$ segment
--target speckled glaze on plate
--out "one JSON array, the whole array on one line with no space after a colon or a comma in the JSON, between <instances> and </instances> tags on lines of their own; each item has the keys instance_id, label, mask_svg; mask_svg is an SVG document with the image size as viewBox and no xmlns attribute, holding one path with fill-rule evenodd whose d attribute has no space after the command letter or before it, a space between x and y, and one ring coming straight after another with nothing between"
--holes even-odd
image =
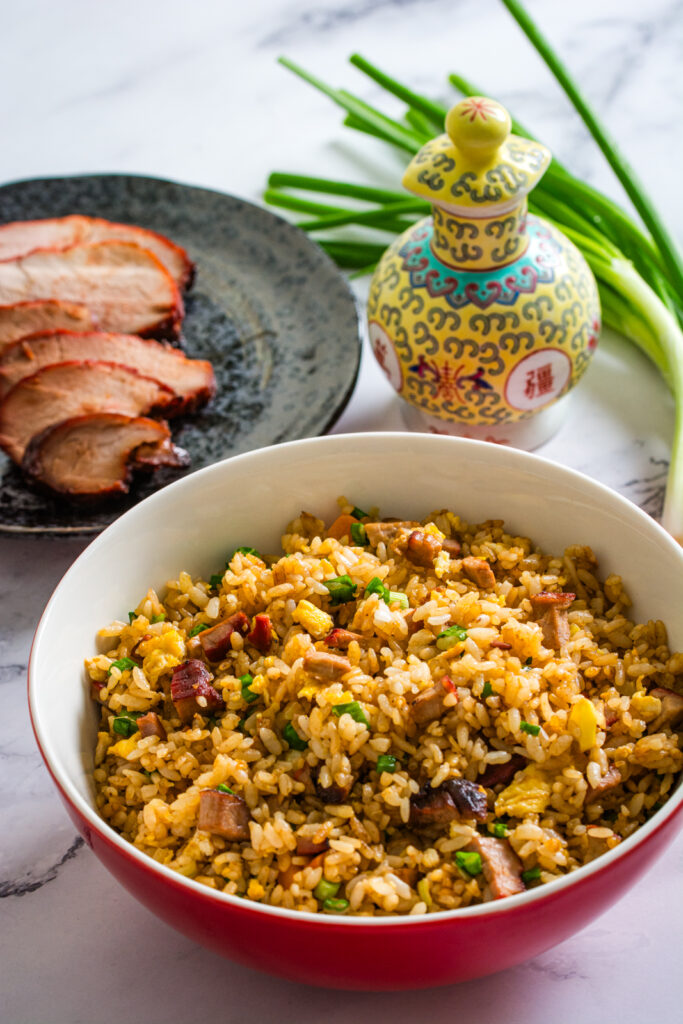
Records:
<instances>
[{"instance_id":1,"label":"speckled glaze on plate","mask_svg":"<svg viewBox=\"0 0 683 1024\"><path fill-rule=\"evenodd\" d=\"M212 361L217 379L217 395L206 408L173 424L174 441L191 453L191 472L228 456L267 445L324 433L340 415L353 390L360 361L359 317L353 293L331 260L298 229L263 209L226 194L152 178L123 175L97 175L18 181L0 188L0 222L82 214L135 224L162 232L187 250L197 267L195 283L187 294L182 346L187 355ZM103 529L129 507L183 473L167 470L148 478L140 478L125 498L101 508L80 507L58 501L32 490L6 456L0 453L0 531L24 533L94 533Z\"/></svg>"}]
</instances>

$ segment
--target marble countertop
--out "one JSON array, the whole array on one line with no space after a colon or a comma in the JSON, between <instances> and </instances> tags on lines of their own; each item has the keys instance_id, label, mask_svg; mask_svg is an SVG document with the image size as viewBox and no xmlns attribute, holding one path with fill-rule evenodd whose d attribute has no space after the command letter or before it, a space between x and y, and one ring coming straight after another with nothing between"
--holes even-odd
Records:
<instances>
[{"instance_id":1,"label":"marble countertop","mask_svg":"<svg viewBox=\"0 0 683 1024\"><path fill-rule=\"evenodd\" d=\"M497 0L215 0L122 0L106 5L83 0L26 0L3 10L0 123L2 180L96 171L125 171L169 177L257 199L271 168L394 182L400 166L370 139L350 136L329 102L275 64L281 53L374 102L379 91L345 63L346 55L358 50L423 91L448 98L445 72L457 69L505 101L576 171L623 202L620 190L562 94ZM496 976L426 993L368 994L314 990L252 972L202 950L155 918L121 889L75 835L39 757L29 726L25 694L26 661L35 624L55 585L87 542L76 539L0 537L0 685L4 699L0 727L0 916L1 1014L8 1024L107 1024L116 1020L218 1019L235 1023L264 1017L290 1024L385 1021L407 1024L428 1014L431 1021L524 1022L568 1021L672 1024L680 1019L680 997L674 984L683 940L683 835L631 893L583 932L534 960ZM683 8L679 0L574 0L570 5L530 0L528 7L562 54L679 237L683 234L680 192L683 35ZM623 340L607 335L574 399L563 428L541 453L611 485L655 515L661 510L674 406L656 371ZM355 394L334 430L403 429L400 405L366 348Z\"/></svg>"}]
</instances>

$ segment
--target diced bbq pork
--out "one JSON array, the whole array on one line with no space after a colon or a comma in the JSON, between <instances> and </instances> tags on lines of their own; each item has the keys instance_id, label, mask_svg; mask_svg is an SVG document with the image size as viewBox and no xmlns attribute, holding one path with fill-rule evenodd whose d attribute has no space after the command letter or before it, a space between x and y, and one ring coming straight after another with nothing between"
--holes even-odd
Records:
<instances>
[{"instance_id":1,"label":"diced bbq pork","mask_svg":"<svg viewBox=\"0 0 683 1024\"><path fill-rule=\"evenodd\" d=\"M330 648L342 650L346 650L351 642L355 641L362 645L368 641L363 635L342 628L336 627L325 637L323 642Z\"/></svg>"},{"instance_id":2,"label":"diced bbq pork","mask_svg":"<svg viewBox=\"0 0 683 1024\"><path fill-rule=\"evenodd\" d=\"M546 647L560 651L570 639L570 627L568 619L567 610L575 599L575 594L559 592L541 592L529 598L537 617L536 620L541 627L543 634L543 642Z\"/></svg>"},{"instance_id":3,"label":"diced bbq pork","mask_svg":"<svg viewBox=\"0 0 683 1024\"><path fill-rule=\"evenodd\" d=\"M211 676L203 662L196 659L191 659L174 668L171 683L171 697L176 710L183 724L190 722L195 714L208 715L226 710L224 700L211 684Z\"/></svg>"},{"instance_id":4,"label":"diced bbq pork","mask_svg":"<svg viewBox=\"0 0 683 1024\"><path fill-rule=\"evenodd\" d=\"M338 805L346 802L353 786L353 778L347 785L340 785L333 781L329 786L322 786L319 780L320 767L312 769L312 774L313 782L316 794L324 803L332 805Z\"/></svg>"},{"instance_id":5,"label":"diced bbq pork","mask_svg":"<svg viewBox=\"0 0 683 1024\"><path fill-rule=\"evenodd\" d=\"M300 856L316 856L321 853L326 852L330 847L329 840L325 839L320 842L315 843L311 837L296 836L296 854Z\"/></svg>"},{"instance_id":6,"label":"diced bbq pork","mask_svg":"<svg viewBox=\"0 0 683 1024\"><path fill-rule=\"evenodd\" d=\"M486 820L488 810L485 790L479 784L463 779L451 778L437 787L426 785L410 798L410 824L415 827L428 827L434 825L444 825L456 820L471 819L482 821Z\"/></svg>"},{"instance_id":7,"label":"diced bbq pork","mask_svg":"<svg viewBox=\"0 0 683 1024\"><path fill-rule=\"evenodd\" d=\"M156 712L151 711L137 719L137 726L143 738L154 735L166 741L167 734L163 723Z\"/></svg>"},{"instance_id":8,"label":"diced bbq pork","mask_svg":"<svg viewBox=\"0 0 683 1024\"><path fill-rule=\"evenodd\" d=\"M461 565L463 570L470 580L481 590L490 589L494 587L495 583L495 576L488 562L483 559L471 556L466 556L462 561Z\"/></svg>"},{"instance_id":9,"label":"diced bbq pork","mask_svg":"<svg viewBox=\"0 0 683 1024\"><path fill-rule=\"evenodd\" d=\"M444 702L447 693L455 693L455 687L449 677L444 677L442 680L422 691L410 703L411 716L416 725L423 726L442 717L452 704L447 707Z\"/></svg>"},{"instance_id":10,"label":"diced bbq pork","mask_svg":"<svg viewBox=\"0 0 683 1024\"><path fill-rule=\"evenodd\" d=\"M683 721L683 695L666 687L657 687L650 690L650 695L660 699L662 706L661 714L651 724L651 730L656 731L668 728L674 728Z\"/></svg>"},{"instance_id":11,"label":"diced bbq pork","mask_svg":"<svg viewBox=\"0 0 683 1024\"><path fill-rule=\"evenodd\" d=\"M432 534L419 530L413 530L408 537L405 555L406 559L414 565L424 568L432 568L435 559L442 549L442 544L440 539Z\"/></svg>"},{"instance_id":12,"label":"diced bbq pork","mask_svg":"<svg viewBox=\"0 0 683 1024\"><path fill-rule=\"evenodd\" d=\"M442 548L449 556L449 557L454 559L459 557L461 550L461 544L456 538L445 538L442 542Z\"/></svg>"},{"instance_id":13,"label":"diced bbq pork","mask_svg":"<svg viewBox=\"0 0 683 1024\"><path fill-rule=\"evenodd\" d=\"M589 788L585 798L585 805L600 799L606 793L614 789L622 783L622 776L620 771L615 765L611 765L594 788Z\"/></svg>"},{"instance_id":14,"label":"diced bbq pork","mask_svg":"<svg viewBox=\"0 0 683 1024\"><path fill-rule=\"evenodd\" d=\"M106 241L92 244L77 245L61 250L38 250L16 259L0 261L0 304L11 304L40 299L54 299L86 306L97 320L101 330L150 336L174 337L178 335L183 313L182 299L173 278L153 253L130 242Z\"/></svg>"},{"instance_id":15,"label":"diced bbq pork","mask_svg":"<svg viewBox=\"0 0 683 1024\"><path fill-rule=\"evenodd\" d=\"M79 244L118 240L134 243L152 252L166 268L181 289L191 284L194 268L186 252L163 235L137 226L108 221L104 219L77 215L71 215L65 217L40 220L11 222L0 226L0 260L16 259L38 249L64 249Z\"/></svg>"},{"instance_id":16,"label":"diced bbq pork","mask_svg":"<svg viewBox=\"0 0 683 1024\"><path fill-rule=\"evenodd\" d=\"M188 465L189 459L186 453L172 445L168 425L162 421L113 413L96 413L72 418L52 425L32 438L23 455L22 468L32 482L75 500L90 501L128 492L133 470L152 469L160 466L181 467Z\"/></svg>"},{"instance_id":17,"label":"diced bbq pork","mask_svg":"<svg viewBox=\"0 0 683 1024\"><path fill-rule=\"evenodd\" d=\"M232 648L231 637L234 631L245 637L249 630L249 621L246 615L240 611L223 620L213 627L198 634L199 641L207 659L212 662L220 662Z\"/></svg>"},{"instance_id":18,"label":"diced bbq pork","mask_svg":"<svg viewBox=\"0 0 683 1024\"><path fill-rule=\"evenodd\" d=\"M12 342L35 333L55 330L88 331L97 327L87 306L48 299L24 302L0 306L0 353Z\"/></svg>"},{"instance_id":19,"label":"diced bbq pork","mask_svg":"<svg viewBox=\"0 0 683 1024\"><path fill-rule=\"evenodd\" d=\"M250 839L249 824L250 814L246 803L243 798L233 794L215 790L203 790L200 794L198 824L198 829L219 835L231 841L238 841Z\"/></svg>"},{"instance_id":20,"label":"diced bbq pork","mask_svg":"<svg viewBox=\"0 0 683 1024\"><path fill-rule=\"evenodd\" d=\"M522 869L522 864L507 840L483 836L475 836L465 849L477 853L481 856L483 873L492 898L497 899L525 891L525 887L521 877Z\"/></svg>"},{"instance_id":21,"label":"diced bbq pork","mask_svg":"<svg viewBox=\"0 0 683 1024\"><path fill-rule=\"evenodd\" d=\"M320 651L314 650L306 653L303 659L303 668L311 675L321 680L328 681L335 681L341 679L352 667L349 658Z\"/></svg>"},{"instance_id":22,"label":"diced bbq pork","mask_svg":"<svg viewBox=\"0 0 683 1024\"><path fill-rule=\"evenodd\" d=\"M36 372L45 365L82 360L111 362L132 367L141 374L150 376L171 388L179 399L178 410L184 412L192 411L208 401L215 392L215 380L211 363L201 360L189 359L178 349L151 339L144 339L139 336L98 332L58 331L36 334L8 345L0 355L0 399L19 381Z\"/></svg>"},{"instance_id":23,"label":"diced bbq pork","mask_svg":"<svg viewBox=\"0 0 683 1024\"><path fill-rule=\"evenodd\" d=\"M20 463L30 439L50 427L65 420L101 412L114 412L135 417L155 411L171 415L176 411L176 398L170 388L158 381L139 374L129 367L103 362L68 362L45 367L19 382L0 403L0 445L14 461Z\"/></svg>"},{"instance_id":24,"label":"diced bbq pork","mask_svg":"<svg viewBox=\"0 0 683 1024\"><path fill-rule=\"evenodd\" d=\"M488 765L485 771L478 776L477 781L479 784L487 788L494 788L500 785L506 785L511 782L515 774L526 766L528 760L521 755L513 754L508 762Z\"/></svg>"},{"instance_id":25,"label":"diced bbq pork","mask_svg":"<svg viewBox=\"0 0 683 1024\"><path fill-rule=\"evenodd\" d=\"M257 614L254 619L253 629L247 635L247 641L255 647L262 653L267 653L271 646L273 638L272 627L270 617L266 614Z\"/></svg>"}]
</instances>

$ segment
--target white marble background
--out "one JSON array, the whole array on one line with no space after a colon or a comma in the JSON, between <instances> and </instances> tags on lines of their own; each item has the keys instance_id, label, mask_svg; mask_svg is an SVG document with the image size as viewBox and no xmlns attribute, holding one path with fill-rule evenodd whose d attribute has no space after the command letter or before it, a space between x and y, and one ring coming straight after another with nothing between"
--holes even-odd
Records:
<instances>
[{"instance_id":1,"label":"white marble background","mask_svg":"<svg viewBox=\"0 0 683 1024\"><path fill-rule=\"evenodd\" d=\"M269 170L274 168L394 182L400 164L371 140L340 129L340 116L326 100L275 64L281 53L374 102L380 91L344 62L356 49L425 92L448 97L445 74L457 69L508 103L575 170L622 201L621 192L556 85L497 0L117 0L108 4L89 0L0 0L0 180L91 171L128 171L169 177L258 199ZM683 840L679 839L635 890L589 928L536 960L493 977L427 993L375 995L318 991L250 972L194 946L138 906L76 838L38 756L29 727L25 696L25 667L34 626L55 584L85 544L79 540L0 538L0 816L0 1017L9 1024L106 1024L116 1021L220 1020L233 1024L266 1018L286 1024L439 1021L461 1020L537 1024L568 1021L672 1024L682 1019L678 975L683 937ZM680 238L683 233L680 193L683 38L683 4L678 0L529 0L529 8L558 48ZM621 340L607 337L577 395L566 424L542 453L595 476L656 513L661 501L672 422L672 403L656 372ZM399 404L366 351L357 391L336 430L401 428Z\"/></svg>"}]
</instances>

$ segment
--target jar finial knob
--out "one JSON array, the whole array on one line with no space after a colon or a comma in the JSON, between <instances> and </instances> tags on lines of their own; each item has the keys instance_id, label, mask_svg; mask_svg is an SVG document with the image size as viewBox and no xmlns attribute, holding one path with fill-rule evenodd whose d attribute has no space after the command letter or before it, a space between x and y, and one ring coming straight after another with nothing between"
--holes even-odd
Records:
<instances>
[{"instance_id":1,"label":"jar finial knob","mask_svg":"<svg viewBox=\"0 0 683 1024\"><path fill-rule=\"evenodd\" d=\"M506 109L500 103L485 97L473 96L464 99L450 109L447 115L445 123L446 130L452 142L465 158L478 162L485 163L492 159L497 151L506 140L511 130L511 119Z\"/></svg>"}]
</instances>

